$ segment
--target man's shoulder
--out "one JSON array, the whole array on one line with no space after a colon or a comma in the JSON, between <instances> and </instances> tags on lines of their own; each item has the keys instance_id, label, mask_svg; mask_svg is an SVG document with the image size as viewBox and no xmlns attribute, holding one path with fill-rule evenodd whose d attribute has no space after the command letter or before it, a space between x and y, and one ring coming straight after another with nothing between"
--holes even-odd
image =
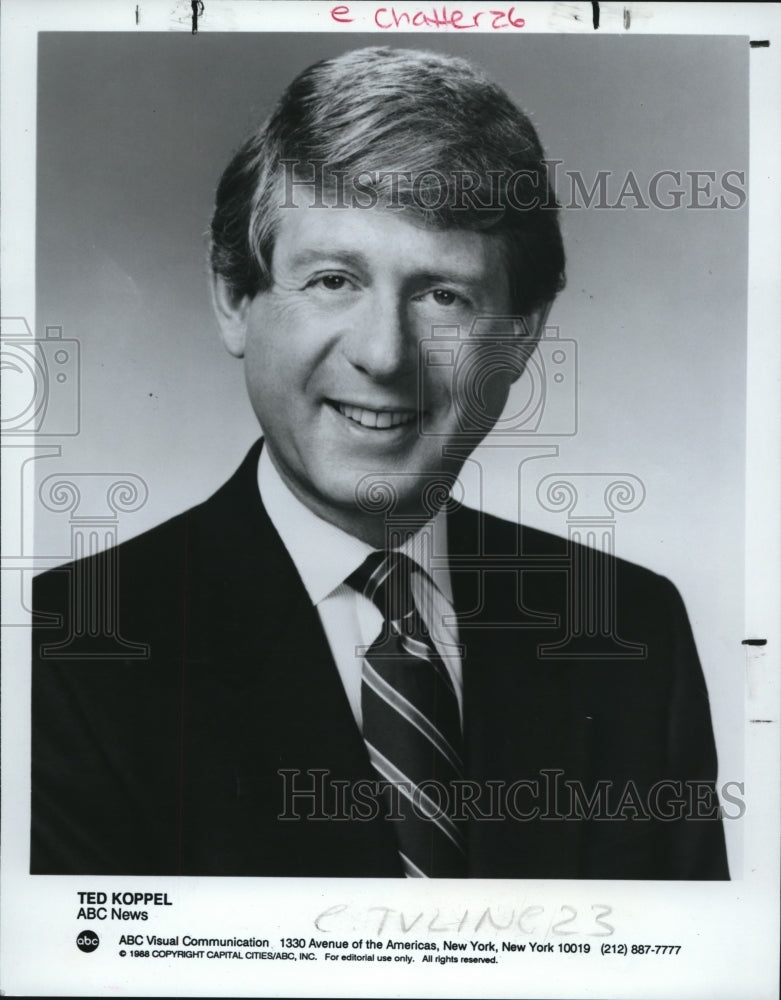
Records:
<instances>
[{"instance_id":1,"label":"man's shoulder","mask_svg":"<svg viewBox=\"0 0 781 1000\"><path fill-rule=\"evenodd\" d=\"M107 580L106 574L122 572L124 576L132 575L135 569L142 571L145 576L160 578L171 572L186 550L188 536L198 520L203 504L199 504L127 540L46 570L33 579L34 605L38 605L41 599L62 589L75 576Z\"/></svg>"},{"instance_id":2,"label":"man's shoulder","mask_svg":"<svg viewBox=\"0 0 781 1000\"><path fill-rule=\"evenodd\" d=\"M470 508L461 507L454 513L451 540L457 552L467 546L488 561L494 556L499 560L512 562L514 556L521 567L542 572L546 570L569 573L575 568L588 566L597 574L613 573L624 582L654 588L672 588L671 582L663 575L641 564L616 555L607 548L599 548L597 544L590 544Z\"/></svg>"},{"instance_id":3,"label":"man's shoulder","mask_svg":"<svg viewBox=\"0 0 781 1000\"><path fill-rule=\"evenodd\" d=\"M642 631L651 626L669 633L671 628L687 628L688 617L685 604L675 584L664 575L639 563L614 555L608 544L601 548L602 532L595 533L594 543L590 544L488 514L461 507L455 514L449 535L451 572L475 585L477 569L486 594L493 601L517 601L518 595L556 614L571 614L623 621L630 630Z\"/></svg>"},{"instance_id":4,"label":"man's shoulder","mask_svg":"<svg viewBox=\"0 0 781 1000\"><path fill-rule=\"evenodd\" d=\"M231 477L206 499L146 530L116 545L71 561L39 574L33 581L34 590L39 592L57 584L63 577L78 571L98 573L108 563L122 568L123 573L139 567L148 575L169 573L184 560L196 558L211 536L224 538L223 551L245 533L247 521L260 520L262 509L257 491L252 489L261 442L257 442Z\"/></svg>"}]
</instances>

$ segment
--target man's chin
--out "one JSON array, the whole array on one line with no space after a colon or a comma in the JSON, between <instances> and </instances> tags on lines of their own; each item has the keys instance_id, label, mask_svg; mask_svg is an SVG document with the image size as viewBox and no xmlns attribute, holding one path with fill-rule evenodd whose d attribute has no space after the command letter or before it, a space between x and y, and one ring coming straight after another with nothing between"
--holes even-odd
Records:
<instances>
[{"instance_id":1,"label":"man's chin","mask_svg":"<svg viewBox=\"0 0 781 1000\"><path fill-rule=\"evenodd\" d=\"M456 468L452 470L440 469L430 472L413 472L390 469L358 472L350 483L344 483L321 494L321 501L324 507L332 509L334 515L342 519L372 522L388 516L420 519L424 521L433 516L447 501L457 473Z\"/></svg>"}]
</instances>

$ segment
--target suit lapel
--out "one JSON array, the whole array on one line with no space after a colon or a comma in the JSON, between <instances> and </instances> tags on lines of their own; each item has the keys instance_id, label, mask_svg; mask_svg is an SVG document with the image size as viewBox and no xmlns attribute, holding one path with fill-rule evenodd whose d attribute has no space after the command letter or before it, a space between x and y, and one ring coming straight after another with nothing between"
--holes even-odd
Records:
<instances>
[{"instance_id":1,"label":"suit lapel","mask_svg":"<svg viewBox=\"0 0 781 1000\"><path fill-rule=\"evenodd\" d=\"M320 866L319 874L358 875L374 868L373 874L396 874L398 860L388 823L329 823L324 819L277 822L277 817L293 803L302 817L332 815L336 808L331 789L331 781L354 782L375 777L319 618L291 559L263 507L257 485L258 442L233 478L194 515L192 552L199 565L192 604L198 611L192 624L190 673L195 740L218 748L209 762L195 749L202 771L218 784L248 830L247 842L231 846L239 854L257 851L257 829L265 830L266 849L284 856L290 874ZM290 798L289 792L318 787L318 799ZM360 832L363 850L352 843ZM325 801L320 804L320 789L325 787Z\"/></svg>"},{"instance_id":2,"label":"suit lapel","mask_svg":"<svg viewBox=\"0 0 781 1000\"><path fill-rule=\"evenodd\" d=\"M499 821L475 820L470 825L471 876L496 877L544 876L554 870L561 877L577 875L579 856L579 825L556 817L567 810L567 802L556 801L556 789L563 778L576 778L584 772L586 746L577 707L577 685L573 685L573 664L539 660L536 646L557 636L559 630L535 624L533 620L562 620L566 590L564 573L525 572L521 591L517 570L491 557L491 553L518 552L518 529L461 507L450 519L449 541L455 606L463 648L464 722L468 777L482 786L483 813L501 813L505 818ZM500 799L500 788L509 793L509 801ZM484 793L495 782L493 799Z\"/></svg>"},{"instance_id":3,"label":"suit lapel","mask_svg":"<svg viewBox=\"0 0 781 1000\"><path fill-rule=\"evenodd\" d=\"M314 759L328 751L330 762L345 765L366 752L353 717L320 620L291 559L265 511L258 492L256 474L260 446L256 445L234 478L213 500L205 521L225 525L221 532L212 532L204 546L204 563L214 568L204 575L210 604L218 613L210 613L209 642L212 660L223 660L235 700L242 701L249 692L262 694L262 711L269 741L279 757Z\"/></svg>"}]
</instances>

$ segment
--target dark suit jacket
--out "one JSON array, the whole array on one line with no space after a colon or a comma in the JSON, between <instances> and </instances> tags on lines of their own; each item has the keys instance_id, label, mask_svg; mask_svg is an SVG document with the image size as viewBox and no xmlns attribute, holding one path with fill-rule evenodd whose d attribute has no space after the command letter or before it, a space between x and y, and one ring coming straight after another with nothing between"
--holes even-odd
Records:
<instances>
[{"instance_id":1,"label":"dark suit jacket","mask_svg":"<svg viewBox=\"0 0 781 1000\"><path fill-rule=\"evenodd\" d=\"M32 873L371 876L402 876L391 822L380 815L368 821L336 819L331 782L374 778L320 622L286 550L260 503L256 482L259 442L230 481L205 503L108 552L37 577L34 589L35 612L58 615L61 626L33 630ZM700 816L711 811L716 762L706 689L682 603L671 583L641 568L463 508L448 516L451 568L463 655L466 777L495 791L493 811L486 797L468 823L470 877L711 879L728 877L720 819L642 817L657 782L657 806L675 816L675 800L698 786ZM596 593L573 584L590 576L609 597L614 580L616 631L622 640L648 647L642 657L623 656L613 637L575 638L551 657L544 648L568 638L574 604ZM297 771L296 789L313 787L312 769L328 772L320 817L305 818L313 803L302 797L286 802L282 770ZM95 596L114 592L105 609L109 627L88 621ZM579 783L583 794L580 810L570 783ZM291 806L298 819L278 819Z\"/></svg>"}]
</instances>

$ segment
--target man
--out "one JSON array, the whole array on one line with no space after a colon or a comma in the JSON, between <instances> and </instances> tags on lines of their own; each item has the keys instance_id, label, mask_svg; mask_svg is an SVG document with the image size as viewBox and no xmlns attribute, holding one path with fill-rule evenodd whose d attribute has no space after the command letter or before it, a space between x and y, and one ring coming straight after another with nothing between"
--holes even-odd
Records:
<instances>
[{"instance_id":1,"label":"man","mask_svg":"<svg viewBox=\"0 0 781 1000\"><path fill-rule=\"evenodd\" d=\"M366 49L315 65L293 81L268 121L245 144L222 175L212 225L213 302L225 347L244 362L248 392L264 434L231 480L208 501L114 550L37 579L34 606L61 624L34 632L32 872L65 873L463 877L726 878L727 868L715 790L716 759L705 686L683 606L673 586L645 570L546 535L470 511L448 495L465 460L501 416L513 383L523 373L564 276L564 258L554 196L547 183L541 145L529 120L502 91L462 60L412 50ZM599 590L577 593L585 565L588 579L615 581L615 622L627 654L556 656L581 599L604 621ZM88 593L97 580L125 637L148 646L148 658L109 658L71 642L74 617L95 615Z\"/></svg>"}]
</instances>

